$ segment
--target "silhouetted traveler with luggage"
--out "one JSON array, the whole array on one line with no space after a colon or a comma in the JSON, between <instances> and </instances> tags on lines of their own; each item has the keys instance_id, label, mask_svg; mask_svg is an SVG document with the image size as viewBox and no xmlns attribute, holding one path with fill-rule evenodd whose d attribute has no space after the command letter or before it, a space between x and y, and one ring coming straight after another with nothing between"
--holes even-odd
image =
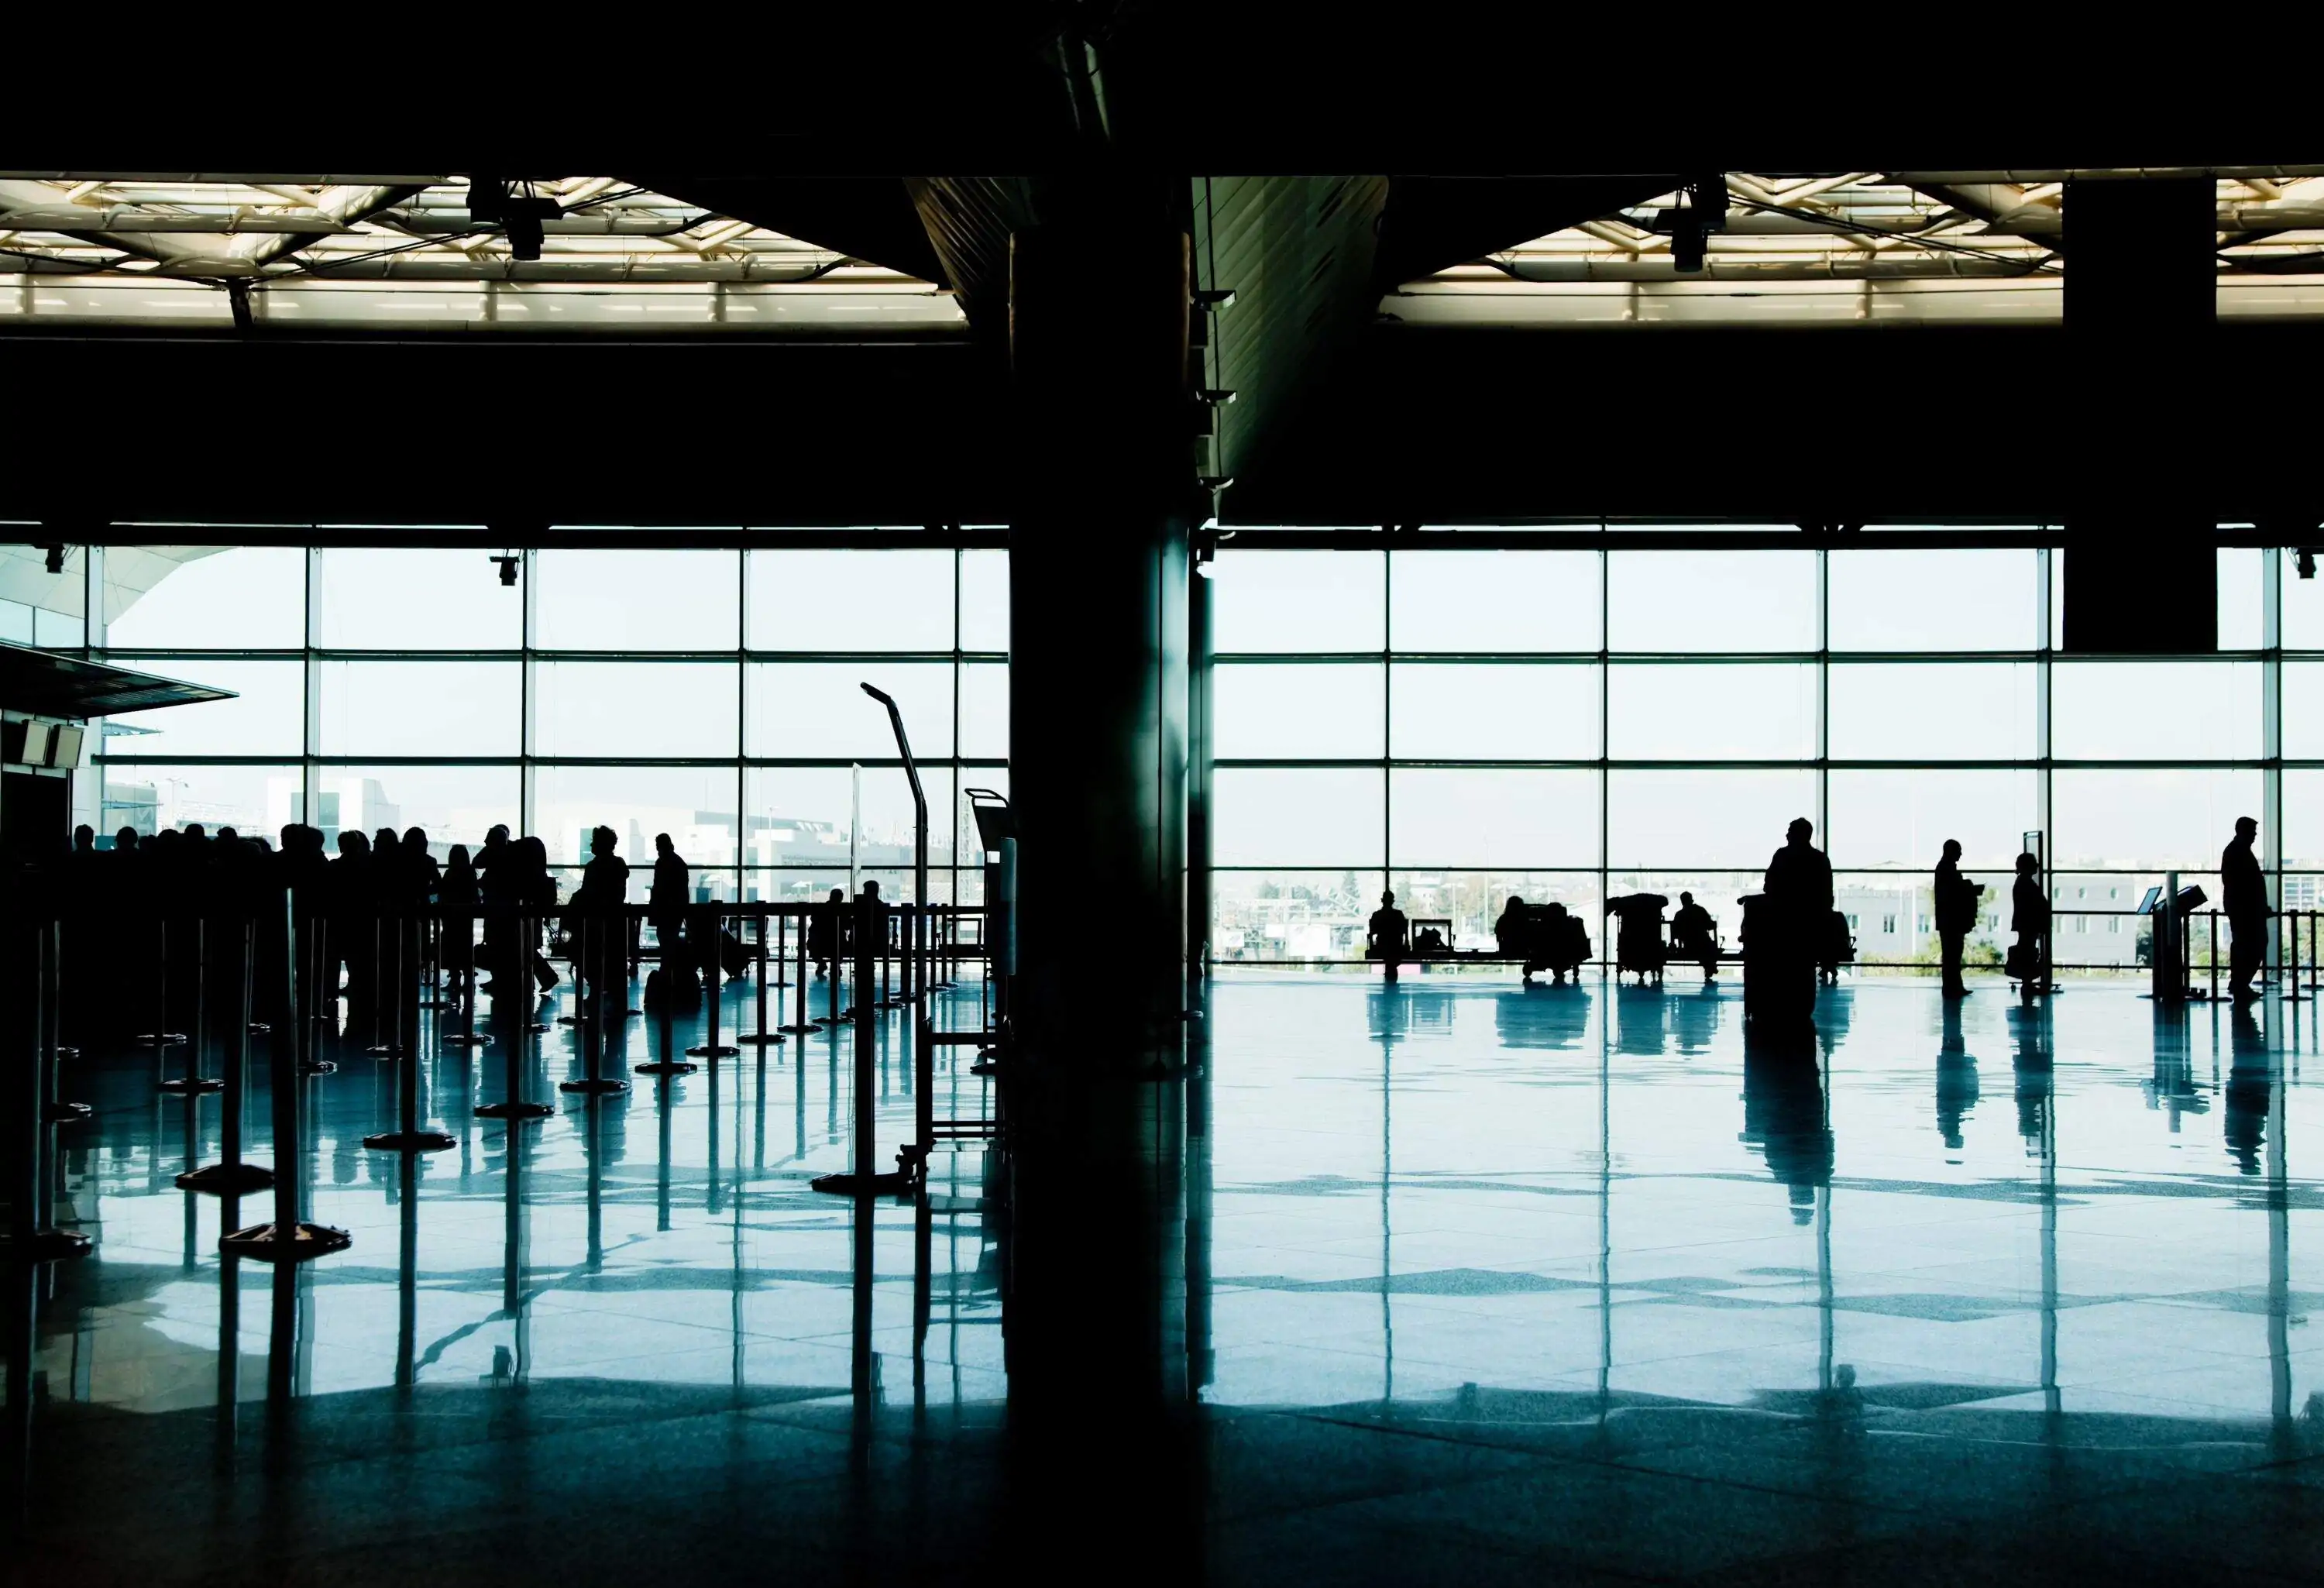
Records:
<instances>
[{"instance_id":1,"label":"silhouetted traveler with luggage","mask_svg":"<svg viewBox=\"0 0 2324 1588\"><path fill-rule=\"evenodd\" d=\"M1786 845L1774 854L1762 882L1766 930L1747 949L1747 981L1766 975L1761 1008L1784 1026L1806 1026L1812 1022L1821 948L1828 934L1833 902L1831 871L1828 858L1812 845L1812 823L1798 817L1788 826ZM1761 957L1756 972L1751 964L1751 956Z\"/></svg>"},{"instance_id":2,"label":"silhouetted traveler with luggage","mask_svg":"<svg viewBox=\"0 0 2324 1588\"><path fill-rule=\"evenodd\" d=\"M809 926L809 948L818 980L836 974L835 964L842 946L842 918L847 902L844 890L833 887L825 901L813 908Z\"/></svg>"},{"instance_id":3,"label":"silhouetted traveler with luggage","mask_svg":"<svg viewBox=\"0 0 2324 1588\"><path fill-rule=\"evenodd\" d=\"M1409 953L1407 917L1396 905L1396 896L1391 891L1381 894L1381 907L1370 915L1367 931L1367 956L1379 959L1383 963L1386 980L1397 980L1399 961Z\"/></svg>"},{"instance_id":4,"label":"silhouetted traveler with luggage","mask_svg":"<svg viewBox=\"0 0 2324 1588\"><path fill-rule=\"evenodd\" d=\"M676 853L670 836L664 832L655 836L656 853L649 891L649 919L655 928L664 964L675 962L681 941L687 907L690 900L690 871L685 860Z\"/></svg>"},{"instance_id":5,"label":"silhouetted traveler with luggage","mask_svg":"<svg viewBox=\"0 0 2324 1588\"><path fill-rule=\"evenodd\" d=\"M1691 891L1681 891L1679 909L1672 919L1670 932L1675 957L1699 962L1706 982L1716 981L1719 952L1716 921L1704 908L1696 902Z\"/></svg>"},{"instance_id":6,"label":"silhouetted traveler with luggage","mask_svg":"<svg viewBox=\"0 0 2324 1588\"><path fill-rule=\"evenodd\" d=\"M1968 995L1962 977L1965 937L1974 928L1983 886L1963 879L1958 867L1963 846L1956 840L1947 839L1932 878L1934 921L1941 943L1941 995L1952 999Z\"/></svg>"},{"instance_id":7,"label":"silhouetted traveler with luggage","mask_svg":"<svg viewBox=\"0 0 2324 1588\"><path fill-rule=\"evenodd\" d=\"M2012 930L2018 936L2008 958L2007 972L2017 979L2025 996L2047 990L2047 958L2045 948L2050 931L2051 906L2041 880L2039 861L2027 851L2017 857L2012 893Z\"/></svg>"},{"instance_id":8,"label":"silhouetted traveler with luggage","mask_svg":"<svg viewBox=\"0 0 2324 1588\"><path fill-rule=\"evenodd\" d=\"M456 990L473 987L475 961L475 917L468 912L481 902L480 882L466 845L452 845L437 890L443 909L441 952L449 984Z\"/></svg>"},{"instance_id":9,"label":"silhouetted traveler with luggage","mask_svg":"<svg viewBox=\"0 0 2324 1588\"><path fill-rule=\"evenodd\" d=\"M2228 918L2231 932L2230 995L2238 1002L2258 996L2252 982L2263 965L2269 932L2268 920L2275 913L2269 901L2265 874L2254 848L2259 825L2248 817L2236 820L2234 837L2223 851L2220 871L2223 911Z\"/></svg>"}]
</instances>

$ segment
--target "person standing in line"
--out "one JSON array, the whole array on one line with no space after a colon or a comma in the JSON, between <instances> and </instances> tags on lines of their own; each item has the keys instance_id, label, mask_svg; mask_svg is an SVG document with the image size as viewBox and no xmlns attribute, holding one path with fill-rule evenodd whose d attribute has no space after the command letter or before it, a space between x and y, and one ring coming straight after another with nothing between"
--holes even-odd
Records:
<instances>
[{"instance_id":1,"label":"person standing in line","mask_svg":"<svg viewBox=\"0 0 2324 1588\"><path fill-rule=\"evenodd\" d=\"M1933 876L1933 903L1935 924L1941 945L1942 996L1952 1000L1968 994L1961 974L1966 936L1975 926L1982 885L1964 880L1958 866L1963 848L1958 840L1947 839Z\"/></svg>"},{"instance_id":2,"label":"person standing in line","mask_svg":"<svg viewBox=\"0 0 2324 1588\"><path fill-rule=\"evenodd\" d=\"M690 900L690 871L685 860L676 852L669 834L655 835L656 857L653 863L648 901L650 920L655 928L663 962L673 965L678 959L687 907Z\"/></svg>"},{"instance_id":3,"label":"person standing in line","mask_svg":"<svg viewBox=\"0 0 2324 1588\"><path fill-rule=\"evenodd\" d=\"M2264 872L2254 848L2259 824L2248 817L2236 820L2234 837L2223 851L2220 871L2223 910L2228 918L2231 933L2230 995L2240 1003L2259 996L2252 983L2263 965L2269 933L2268 921L2275 913L2270 903Z\"/></svg>"},{"instance_id":4,"label":"person standing in line","mask_svg":"<svg viewBox=\"0 0 2324 1588\"><path fill-rule=\"evenodd\" d=\"M2030 851L2017 856L2012 895L2012 928L2018 939L2012 959L2012 974L2019 978L2021 991L2027 996L2049 990L2046 944L2051 926L2051 908L2040 874L2040 863Z\"/></svg>"},{"instance_id":5,"label":"person standing in line","mask_svg":"<svg viewBox=\"0 0 2324 1588\"><path fill-rule=\"evenodd\" d=\"M1370 916L1368 925L1368 952L1383 962L1385 979L1392 982L1398 979L1398 964L1407 952L1407 917L1396 906L1396 896L1391 891L1381 894L1381 907Z\"/></svg>"},{"instance_id":6,"label":"person standing in line","mask_svg":"<svg viewBox=\"0 0 2324 1588\"><path fill-rule=\"evenodd\" d=\"M1818 946L1825 940L1834 903L1831 862L1812 842L1813 824L1803 817L1788 825L1785 845L1775 853L1764 875L1762 891L1770 911L1779 945L1772 956L1773 998L1768 1007L1780 1022L1804 1028L1812 1025L1817 981Z\"/></svg>"}]
</instances>

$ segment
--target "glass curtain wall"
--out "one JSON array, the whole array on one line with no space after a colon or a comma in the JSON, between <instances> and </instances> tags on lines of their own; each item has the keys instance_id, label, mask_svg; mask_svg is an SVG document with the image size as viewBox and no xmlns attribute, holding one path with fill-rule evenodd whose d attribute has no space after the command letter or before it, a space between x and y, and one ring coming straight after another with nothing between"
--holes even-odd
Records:
<instances>
[{"instance_id":1,"label":"glass curtain wall","mask_svg":"<svg viewBox=\"0 0 2324 1588\"><path fill-rule=\"evenodd\" d=\"M2009 937L2007 900L2015 856L2037 834L2051 873L2061 964L2133 966L2144 950L2137 902L2169 870L2214 873L2236 816L2256 817L2282 903L2312 907L2324 862L2324 586L2295 579L2290 552L2226 548L2219 554L2219 651L2179 658L2089 659L2059 655L2061 556L2050 548L1705 549L1472 549L1449 531L1441 548L1221 549L1214 572L1216 956L1222 960L1357 960L1377 893L1392 888L1414 922L1446 921L1456 946L1486 946L1507 897L1567 902L1604 947L1607 899L1636 891L1696 895L1733 946L1740 909L1794 816L1814 821L1863 962L1934 964L1928 876L1949 836L1987 891L1974 952L1995 964Z\"/></svg>"},{"instance_id":2,"label":"glass curtain wall","mask_svg":"<svg viewBox=\"0 0 2324 1588\"><path fill-rule=\"evenodd\" d=\"M596 825L611 826L633 868L650 865L656 834L669 834L703 900L800 900L868 874L891 897L910 897L913 807L886 713L860 686L883 688L900 705L929 803L932 897L976 900L975 850L956 845L966 788L1006 788L1007 553L951 545L877 549L819 548L810 543L741 549L550 549L516 552L510 584L486 551L430 547L170 549L183 563L143 592L92 605L116 614L88 637L91 653L125 665L236 690L238 698L108 722L96 741L104 831L203 824L270 835L294 819L319 825L332 844L342 828L424 827L438 855L501 823L540 836L570 885Z\"/></svg>"}]
</instances>

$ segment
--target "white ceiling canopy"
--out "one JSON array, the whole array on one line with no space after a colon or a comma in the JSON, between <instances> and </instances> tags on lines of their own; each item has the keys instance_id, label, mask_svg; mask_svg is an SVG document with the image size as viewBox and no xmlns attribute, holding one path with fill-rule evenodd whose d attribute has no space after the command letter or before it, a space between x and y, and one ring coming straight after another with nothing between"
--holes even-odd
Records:
<instances>
[{"instance_id":1,"label":"white ceiling canopy","mask_svg":"<svg viewBox=\"0 0 2324 1588\"><path fill-rule=\"evenodd\" d=\"M544 201L537 259L518 259L504 222L471 215L468 183L445 176L277 177L0 173L0 328L116 325L172 328L471 330L577 334L768 333L844 337L960 332L965 324L950 293L933 284L602 176L518 184L519 195Z\"/></svg>"},{"instance_id":2,"label":"white ceiling canopy","mask_svg":"<svg viewBox=\"0 0 2324 1588\"><path fill-rule=\"evenodd\" d=\"M1683 270L1674 246L1693 199L1676 191L1403 286L1382 303L1383 310L1409 324L1739 324L1947 321L1978 323L2057 321L2062 307L2062 181L2050 173L1857 171L1802 177L1727 172L1724 224L1707 236L1700 270ZM2324 314L2324 173L2296 171L2218 178L2218 314L2229 318Z\"/></svg>"}]
</instances>

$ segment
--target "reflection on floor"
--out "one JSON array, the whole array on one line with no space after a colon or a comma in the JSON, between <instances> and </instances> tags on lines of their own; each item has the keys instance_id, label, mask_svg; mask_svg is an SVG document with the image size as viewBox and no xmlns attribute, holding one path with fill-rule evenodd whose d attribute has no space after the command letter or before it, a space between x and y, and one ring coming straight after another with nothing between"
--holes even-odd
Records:
<instances>
[{"instance_id":1,"label":"reflection on floor","mask_svg":"<svg viewBox=\"0 0 2324 1588\"><path fill-rule=\"evenodd\" d=\"M359 1144L393 1117L392 1072L352 1052L314 1087L314 1216L351 1231L355 1248L290 1275L217 1259L218 1229L265 1214L176 1191L171 1177L217 1152L217 1105L156 1096L151 1059L94 1060L69 1078L100 1116L69 1135L66 1192L97 1254L43 1271L25 1520L34 1581L456 1578L603 1580L741 1573L979 1580L1047 1561L1119 1572L1055 1487L1114 1492L1146 1565L1220 1581L1848 1580L2304 1578L2324 1570L2324 1343L2308 1320L2324 1293L2324 1196L2292 1168L2301 1141L2320 1141L2316 1002L2162 1014L2126 984L2091 984L2027 1009L1994 986L1949 1009L1925 983L1866 981L1823 995L1813 1053L1746 1048L1738 992L1284 975L1225 978L1211 996L1205 1076L1188 1084L1185 1292L1161 1334L1197 1390L1164 1454L1127 1448L1114 1408L1094 1406L1072 1440L1032 1450L1009 1430L1001 1325L1004 1242L981 1156L938 1154L929 1203L875 1208L869 1357L857 1347L852 1208L806 1186L845 1160L851 1105L845 1040L819 1033L590 1106L552 1089L577 1063L569 1028L552 1026L525 1087L559 1113L515 1131L470 1113L503 1093L501 1050L429 1056L422 1106L458 1143L414 1168ZM890 1016L878 1100L883 1144L909 1128L908 1066ZM988 1106L961 1048L938 1056L939 1113ZM631 1021L623 1068L659 1042ZM728 1029L756 1017L730 990Z\"/></svg>"}]
</instances>

